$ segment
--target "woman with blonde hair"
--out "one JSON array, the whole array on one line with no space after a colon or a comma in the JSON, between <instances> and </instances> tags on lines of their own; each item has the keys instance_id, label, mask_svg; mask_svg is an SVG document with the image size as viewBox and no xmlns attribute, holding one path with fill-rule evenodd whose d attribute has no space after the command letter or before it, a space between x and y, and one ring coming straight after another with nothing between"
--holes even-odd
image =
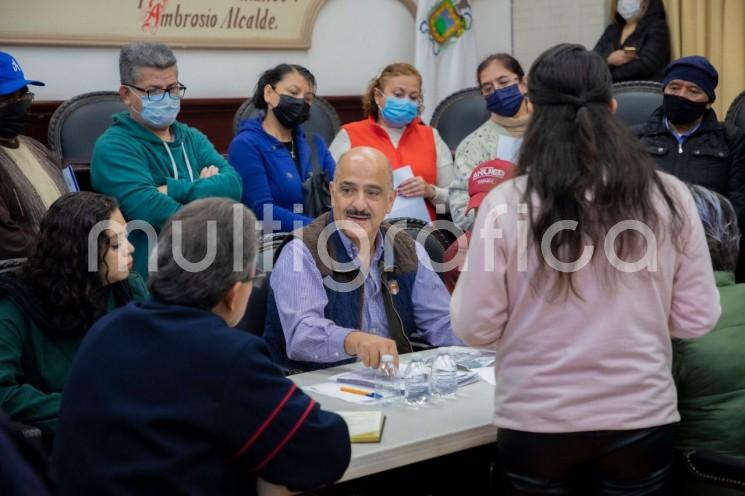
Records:
<instances>
[{"instance_id":1,"label":"woman with blonde hair","mask_svg":"<svg viewBox=\"0 0 745 496\"><path fill-rule=\"evenodd\" d=\"M453 178L453 161L451 152L436 130L422 122L419 116L422 109L422 76L412 65L405 63L394 63L387 66L371 81L363 98L363 108L366 119L344 125L330 146L330 152L336 161L351 148L361 146L376 148L386 155L394 170L406 166L411 166L414 177L404 181L397 187L397 193L404 197L421 197L426 200L430 216L434 221L436 212L446 212L448 208L448 188Z\"/></svg>"}]
</instances>

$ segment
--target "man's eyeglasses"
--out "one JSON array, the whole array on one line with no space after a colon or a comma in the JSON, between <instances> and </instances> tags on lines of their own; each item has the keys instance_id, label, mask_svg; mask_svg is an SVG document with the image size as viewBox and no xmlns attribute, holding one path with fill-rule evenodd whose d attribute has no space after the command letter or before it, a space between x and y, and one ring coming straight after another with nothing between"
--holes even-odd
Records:
<instances>
[{"instance_id":1,"label":"man's eyeglasses","mask_svg":"<svg viewBox=\"0 0 745 496\"><path fill-rule=\"evenodd\" d=\"M505 77L501 78L494 82L486 82L481 85L480 88L483 95L488 95L497 90L505 88L517 83L521 80L518 78L511 78Z\"/></svg>"},{"instance_id":2,"label":"man's eyeglasses","mask_svg":"<svg viewBox=\"0 0 745 496\"><path fill-rule=\"evenodd\" d=\"M183 98L187 87L179 83L178 84L165 89L157 88L149 89L145 89L132 85L127 84L126 86L133 88L144 93L150 101L160 101L164 99L166 94L172 99L175 100Z\"/></svg>"},{"instance_id":3,"label":"man's eyeglasses","mask_svg":"<svg viewBox=\"0 0 745 496\"><path fill-rule=\"evenodd\" d=\"M19 95L14 94L6 97L0 97L0 109L3 109L18 102L21 102L29 104L34 100L35 94L32 92L26 92Z\"/></svg>"}]
</instances>

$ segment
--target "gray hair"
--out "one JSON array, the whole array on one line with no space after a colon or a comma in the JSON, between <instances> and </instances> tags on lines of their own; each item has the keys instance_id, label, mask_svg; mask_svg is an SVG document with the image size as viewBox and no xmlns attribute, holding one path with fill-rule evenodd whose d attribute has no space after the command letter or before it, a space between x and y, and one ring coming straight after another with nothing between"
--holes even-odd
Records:
<instances>
[{"instance_id":1,"label":"gray hair","mask_svg":"<svg viewBox=\"0 0 745 496\"><path fill-rule=\"evenodd\" d=\"M144 67L158 69L167 69L176 65L177 61L173 52L169 47L164 44L156 42L138 42L128 44L121 49L119 60L120 82L124 85L136 85L139 79L139 69Z\"/></svg>"},{"instance_id":2,"label":"gray hair","mask_svg":"<svg viewBox=\"0 0 745 496\"><path fill-rule=\"evenodd\" d=\"M210 198L192 202L182 208L167 221L159 236L157 246L152 256L157 258L157 270L149 274L148 287L151 293L162 300L181 305L211 310L236 282L249 280L253 274L258 243L256 232L256 219L252 212L243 205L228 199Z\"/></svg>"},{"instance_id":3,"label":"gray hair","mask_svg":"<svg viewBox=\"0 0 745 496\"><path fill-rule=\"evenodd\" d=\"M698 185L691 185L689 187L703 225L712 261L713 269L717 271L734 271L736 267L739 251L740 232L738 227L736 214L732 205L725 197L720 194Z\"/></svg>"}]
</instances>

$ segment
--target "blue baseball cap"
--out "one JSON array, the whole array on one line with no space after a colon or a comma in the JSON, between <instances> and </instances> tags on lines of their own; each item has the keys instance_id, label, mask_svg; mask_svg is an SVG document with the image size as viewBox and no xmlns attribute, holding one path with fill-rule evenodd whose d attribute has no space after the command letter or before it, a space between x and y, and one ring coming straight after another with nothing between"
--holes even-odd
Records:
<instances>
[{"instance_id":1,"label":"blue baseball cap","mask_svg":"<svg viewBox=\"0 0 745 496\"><path fill-rule=\"evenodd\" d=\"M45 86L45 83L38 81L25 79L24 74L20 66L14 58L8 53L0 51L0 95L8 95L14 93L20 89L27 85Z\"/></svg>"}]
</instances>

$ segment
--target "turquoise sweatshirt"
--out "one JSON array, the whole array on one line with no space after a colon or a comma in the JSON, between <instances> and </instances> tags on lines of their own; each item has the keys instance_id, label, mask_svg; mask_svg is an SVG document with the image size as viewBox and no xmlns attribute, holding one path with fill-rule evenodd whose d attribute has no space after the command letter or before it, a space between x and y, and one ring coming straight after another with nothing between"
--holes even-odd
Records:
<instances>
[{"instance_id":1,"label":"turquoise sweatshirt","mask_svg":"<svg viewBox=\"0 0 745 496\"><path fill-rule=\"evenodd\" d=\"M240 202L242 191L242 181L240 176L218 152L204 134L182 123L174 122L170 130L175 140L166 143L126 113L115 114L113 125L97 140L93 153L91 167L91 183L96 191L116 198L127 221L139 220L147 222L158 232L168 218L182 206L194 200L210 197L226 197ZM145 232L130 226L130 240L135 247L134 264L136 271L147 279L148 240ZM217 175L203 179L199 177L200 171L211 164L221 171ZM156 188L167 184L167 194L163 194Z\"/></svg>"}]
</instances>

